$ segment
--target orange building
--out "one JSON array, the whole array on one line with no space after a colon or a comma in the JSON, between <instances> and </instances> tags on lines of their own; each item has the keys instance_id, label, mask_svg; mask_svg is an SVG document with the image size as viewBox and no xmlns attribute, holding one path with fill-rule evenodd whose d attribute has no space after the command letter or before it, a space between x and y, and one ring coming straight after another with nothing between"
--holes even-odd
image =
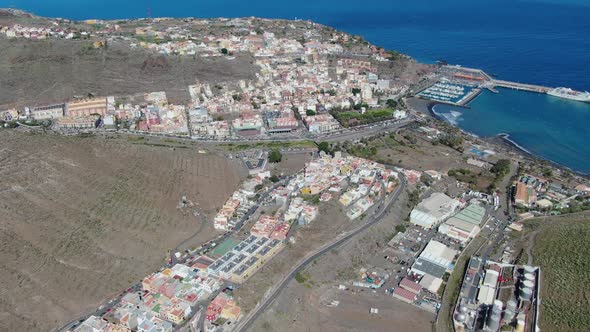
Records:
<instances>
[{"instance_id":1,"label":"orange building","mask_svg":"<svg viewBox=\"0 0 590 332\"><path fill-rule=\"evenodd\" d=\"M104 117L107 113L107 98L91 98L87 99L74 101L67 103L66 114L70 117L81 117L88 116L94 114L98 114Z\"/></svg>"}]
</instances>

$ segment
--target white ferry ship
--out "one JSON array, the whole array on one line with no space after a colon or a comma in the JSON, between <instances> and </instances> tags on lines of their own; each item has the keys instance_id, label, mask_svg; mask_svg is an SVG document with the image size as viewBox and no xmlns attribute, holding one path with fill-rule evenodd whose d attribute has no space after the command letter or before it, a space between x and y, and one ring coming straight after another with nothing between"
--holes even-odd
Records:
<instances>
[{"instance_id":1,"label":"white ferry ship","mask_svg":"<svg viewBox=\"0 0 590 332\"><path fill-rule=\"evenodd\" d=\"M547 92L547 94L557 97L573 100L584 102L590 102L590 93L586 92L581 92L570 89L571 88L558 87Z\"/></svg>"}]
</instances>

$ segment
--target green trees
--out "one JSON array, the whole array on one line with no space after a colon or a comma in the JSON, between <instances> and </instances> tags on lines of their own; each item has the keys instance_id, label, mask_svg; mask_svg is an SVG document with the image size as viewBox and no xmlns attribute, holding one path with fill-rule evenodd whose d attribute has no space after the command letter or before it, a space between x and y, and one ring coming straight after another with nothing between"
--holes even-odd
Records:
<instances>
[{"instance_id":1,"label":"green trees","mask_svg":"<svg viewBox=\"0 0 590 332\"><path fill-rule=\"evenodd\" d=\"M352 88L352 93L355 94L359 94L361 93L361 89L359 88Z\"/></svg>"},{"instance_id":2,"label":"green trees","mask_svg":"<svg viewBox=\"0 0 590 332\"><path fill-rule=\"evenodd\" d=\"M392 108L390 109L394 109L396 108L398 103L397 102L396 100L392 99L387 99L386 103L387 107Z\"/></svg>"},{"instance_id":3,"label":"green trees","mask_svg":"<svg viewBox=\"0 0 590 332\"><path fill-rule=\"evenodd\" d=\"M327 142L320 142L318 145L318 149L320 152L322 151L326 153L327 154L331 154L330 144Z\"/></svg>"},{"instance_id":4,"label":"green trees","mask_svg":"<svg viewBox=\"0 0 590 332\"><path fill-rule=\"evenodd\" d=\"M439 139L440 143L448 146L454 149L456 149L460 148L463 142L463 137L460 136L455 134L447 134L443 136Z\"/></svg>"},{"instance_id":5,"label":"green trees","mask_svg":"<svg viewBox=\"0 0 590 332\"><path fill-rule=\"evenodd\" d=\"M500 159L490 170L491 172L495 174L499 177L503 177L509 173L510 169L510 160L506 159Z\"/></svg>"},{"instance_id":6,"label":"green trees","mask_svg":"<svg viewBox=\"0 0 590 332\"><path fill-rule=\"evenodd\" d=\"M400 225L396 225L395 228L396 232L403 233L406 231L406 226L402 224L398 224Z\"/></svg>"},{"instance_id":7,"label":"green trees","mask_svg":"<svg viewBox=\"0 0 590 332\"><path fill-rule=\"evenodd\" d=\"M316 112L310 109L307 109L306 111L306 115L309 116L317 115L316 114Z\"/></svg>"},{"instance_id":8,"label":"green trees","mask_svg":"<svg viewBox=\"0 0 590 332\"><path fill-rule=\"evenodd\" d=\"M268 158L269 162L273 163L277 163L281 161L282 160L282 156L281 152L277 149L273 149L269 154Z\"/></svg>"}]
</instances>

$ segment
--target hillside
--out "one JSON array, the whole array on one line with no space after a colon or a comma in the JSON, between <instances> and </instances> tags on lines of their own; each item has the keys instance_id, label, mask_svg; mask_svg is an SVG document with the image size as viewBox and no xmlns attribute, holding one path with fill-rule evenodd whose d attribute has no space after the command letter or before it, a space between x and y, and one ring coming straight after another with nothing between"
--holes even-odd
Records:
<instances>
[{"instance_id":1,"label":"hillside","mask_svg":"<svg viewBox=\"0 0 590 332\"><path fill-rule=\"evenodd\" d=\"M157 91L166 91L170 103L185 104L190 100L188 87L197 81L212 84L216 93L228 86L236 87L239 80L254 81L261 68L255 64L255 59L251 50L240 49L228 57L221 56L216 49L214 54L171 52L161 52L149 47L175 41L178 36L174 33L181 31L190 42L200 46L214 38L218 38L219 53L227 39L245 37L264 33L305 44L312 37L316 40L332 44L334 36L339 36L345 52L332 54L329 58L333 67L340 58L366 59L375 47L358 36L352 36L323 25L301 20L282 20L247 18L229 21L223 18L211 19L177 18L145 19L106 21L95 23L38 17L27 13L0 9L0 29L17 26L40 29L59 27L60 31L82 31L88 35L69 39L52 36L43 39L23 38L11 38L0 34L0 108L32 106L61 102L91 94L98 96L125 96ZM380 77L398 82L413 83L432 70L432 66L421 64L406 56L396 53L396 61L373 62Z\"/></svg>"},{"instance_id":2,"label":"hillside","mask_svg":"<svg viewBox=\"0 0 590 332\"><path fill-rule=\"evenodd\" d=\"M542 330L551 331L590 331L590 293L587 286L590 281L590 248L587 244L590 236L590 215L586 213L547 218L532 222L529 226L534 229L530 235L534 242L532 250L533 264L541 267L542 275L540 326Z\"/></svg>"},{"instance_id":3,"label":"hillside","mask_svg":"<svg viewBox=\"0 0 590 332\"><path fill-rule=\"evenodd\" d=\"M231 61L221 58L200 58L173 56L164 57L139 49L131 49L127 46L113 43L106 49L92 49L89 42L58 40L32 41L26 40L12 40L0 38L0 105L23 105L51 103L66 101L74 96L84 96L90 93L97 95L124 95L157 91L166 91L171 102L185 102L190 99L187 86L194 83L198 79L204 82L226 82L253 78L255 70L249 55L240 55Z\"/></svg>"},{"instance_id":4,"label":"hillside","mask_svg":"<svg viewBox=\"0 0 590 332\"><path fill-rule=\"evenodd\" d=\"M215 235L211 223L204 224L192 214L197 210L213 213L236 188L240 179L238 166L222 157L199 154L192 148L185 149L149 146L140 140L116 139L78 138L31 134L0 130L0 165L0 284L0 331L47 331L93 308L162 265L167 251L199 230L195 242L203 242ZM177 209L183 194L196 205L191 209Z\"/></svg>"}]
</instances>

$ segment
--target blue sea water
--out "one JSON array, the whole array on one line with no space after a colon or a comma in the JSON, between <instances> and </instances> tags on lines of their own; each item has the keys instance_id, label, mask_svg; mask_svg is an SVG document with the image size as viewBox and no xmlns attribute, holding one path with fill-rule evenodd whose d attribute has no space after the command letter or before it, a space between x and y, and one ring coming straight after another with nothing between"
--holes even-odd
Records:
<instances>
[{"instance_id":1,"label":"blue sea water","mask_svg":"<svg viewBox=\"0 0 590 332\"><path fill-rule=\"evenodd\" d=\"M479 68L500 79L551 86L565 86L580 90L590 90L590 0L502 0L484 1L462 0L363 0L310 0L290 1L264 0L255 1L233 0L122 0L0 0L0 7L20 8L44 16L78 19L100 18L109 19L146 17L149 10L150 16L186 17L234 17L255 16L272 18L309 19L355 34L361 35L374 44L406 53L423 62L433 62L442 58L450 63ZM471 103L472 110L462 115L461 127L480 135L492 135L506 131L516 141L531 152L578 170L590 173L588 130L582 126L590 124L590 104L554 100L548 96L503 90L498 94L484 93ZM527 125L514 127L515 123Z\"/></svg>"},{"instance_id":2,"label":"blue sea water","mask_svg":"<svg viewBox=\"0 0 590 332\"><path fill-rule=\"evenodd\" d=\"M589 108L587 104L542 94L499 88L499 95L484 89L481 95L470 103L470 109L457 107L449 105L436 105L434 109L437 114L447 114L454 112L458 126L479 136L491 136L501 133L508 133L511 139L531 153L567 166L573 169L590 174L590 151Z\"/></svg>"}]
</instances>

